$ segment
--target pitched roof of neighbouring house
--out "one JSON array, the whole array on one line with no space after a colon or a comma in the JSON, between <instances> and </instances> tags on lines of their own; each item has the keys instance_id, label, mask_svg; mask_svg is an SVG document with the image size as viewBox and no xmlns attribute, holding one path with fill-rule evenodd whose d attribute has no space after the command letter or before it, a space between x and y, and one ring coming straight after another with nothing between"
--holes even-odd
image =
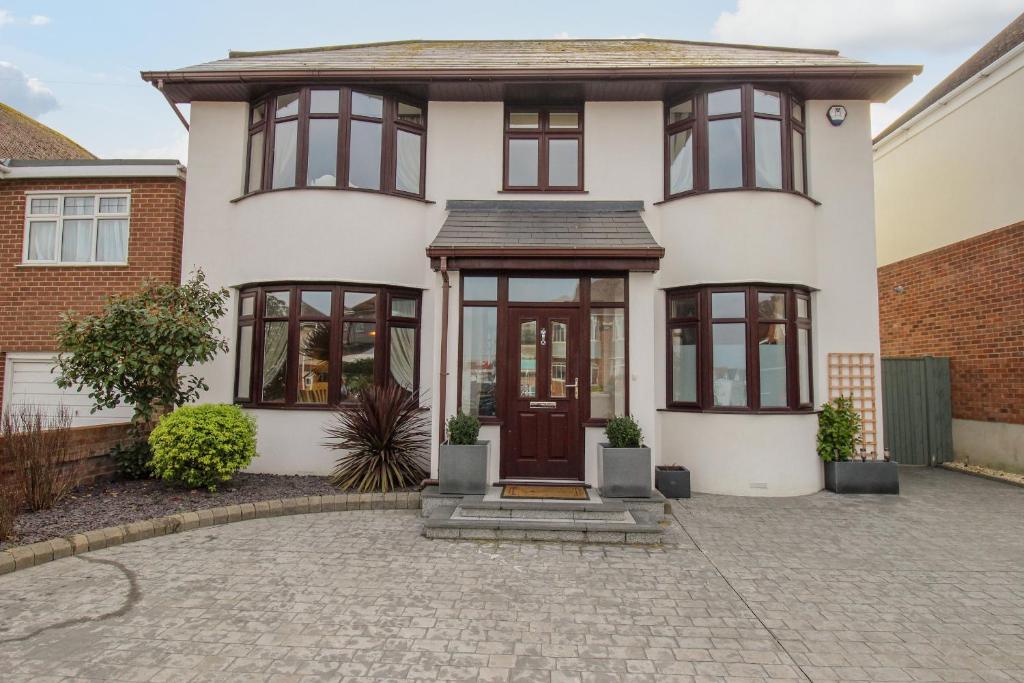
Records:
<instances>
[{"instance_id":1,"label":"pitched roof of neighbouring house","mask_svg":"<svg viewBox=\"0 0 1024 683\"><path fill-rule=\"evenodd\" d=\"M956 69L873 139L876 144L880 141L950 93L1024 41L1024 14L1018 17Z\"/></svg>"},{"instance_id":2,"label":"pitched roof of neighbouring house","mask_svg":"<svg viewBox=\"0 0 1024 683\"><path fill-rule=\"evenodd\" d=\"M67 137L30 117L7 105L0 103L0 159L53 160L82 159L97 159L94 155Z\"/></svg>"}]
</instances>

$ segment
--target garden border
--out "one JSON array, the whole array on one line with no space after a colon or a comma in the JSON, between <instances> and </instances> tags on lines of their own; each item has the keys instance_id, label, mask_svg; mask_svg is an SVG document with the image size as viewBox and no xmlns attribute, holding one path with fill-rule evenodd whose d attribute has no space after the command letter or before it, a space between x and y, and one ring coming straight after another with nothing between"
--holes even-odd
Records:
<instances>
[{"instance_id":1,"label":"garden border","mask_svg":"<svg viewBox=\"0 0 1024 683\"><path fill-rule=\"evenodd\" d=\"M187 512L121 525L108 527L0 550L0 575L43 564L55 560L92 551L160 536L223 524L264 518L302 514L359 510L416 509L420 508L420 492L393 492L389 493L357 493L319 496L305 496L232 505Z\"/></svg>"}]
</instances>

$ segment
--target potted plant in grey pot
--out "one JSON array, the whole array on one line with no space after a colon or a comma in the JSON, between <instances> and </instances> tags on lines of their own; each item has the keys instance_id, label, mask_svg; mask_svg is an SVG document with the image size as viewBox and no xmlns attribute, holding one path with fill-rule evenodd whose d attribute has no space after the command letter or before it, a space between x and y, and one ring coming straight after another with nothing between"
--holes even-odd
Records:
<instances>
[{"instance_id":1,"label":"potted plant in grey pot","mask_svg":"<svg viewBox=\"0 0 1024 683\"><path fill-rule=\"evenodd\" d=\"M601 496L613 498L645 498L651 496L651 450L643 444L642 429L632 416L620 416L609 419L604 431L609 442L598 444L598 479Z\"/></svg>"},{"instance_id":2,"label":"potted plant in grey pot","mask_svg":"<svg viewBox=\"0 0 1024 683\"><path fill-rule=\"evenodd\" d=\"M819 415L819 426L817 436L817 452L824 462L825 488L836 493L856 493L899 494L898 465L886 460L867 460L865 456L855 459L856 449L860 442L861 420L850 398L841 397L832 402L824 404Z\"/></svg>"},{"instance_id":3,"label":"potted plant in grey pot","mask_svg":"<svg viewBox=\"0 0 1024 683\"><path fill-rule=\"evenodd\" d=\"M690 471L685 467L678 465L660 465L655 468L655 487L664 497L672 499L691 498L690 477Z\"/></svg>"},{"instance_id":4,"label":"potted plant in grey pot","mask_svg":"<svg viewBox=\"0 0 1024 683\"><path fill-rule=\"evenodd\" d=\"M448 439L440 446L439 461L439 493L446 494L481 495L485 493L487 488L487 473L489 442L479 441L480 423L476 417L460 413L448 419L447 426Z\"/></svg>"}]
</instances>

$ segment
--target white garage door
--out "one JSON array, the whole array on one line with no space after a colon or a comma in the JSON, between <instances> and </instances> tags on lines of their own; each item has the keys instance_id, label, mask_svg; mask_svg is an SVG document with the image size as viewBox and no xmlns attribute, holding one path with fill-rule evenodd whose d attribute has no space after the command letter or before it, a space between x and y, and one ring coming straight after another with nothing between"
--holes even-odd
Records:
<instances>
[{"instance_id":1,"label":"white garage door","mask_svg":"<svg viewBox=\"0 0 1024 683\"><path fill-rule=\"evenodd\" d=\"M73 426L82 426L123 422L129 421L132 415L132 409L126 406L90 413L92 403L87 391L77 392L73 389L63 390L54 383L56 375L50 371L53 367L53 356L49 354L8 353L6 357L3 402L4 409L16 405L32 405L52 412L63 404L73 414Z\"/></svg>"}]
</instances>

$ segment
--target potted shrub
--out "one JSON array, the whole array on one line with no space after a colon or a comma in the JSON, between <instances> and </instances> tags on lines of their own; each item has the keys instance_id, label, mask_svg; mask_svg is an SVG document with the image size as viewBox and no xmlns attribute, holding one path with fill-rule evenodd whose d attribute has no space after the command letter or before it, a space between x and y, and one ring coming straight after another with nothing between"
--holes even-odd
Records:
<instances>
[{"instance_id":1,"label":"potted shrub","mask_svg":"<svg viewBox=\"0 0 1024 683\"><path fill-rule=\"evenodd\" d=\"M861 421L850 398L841 397L832 402L824 404L819 415L819 427L817 435L817 452L824 462L825 488L836 493L860 493L899 494L899 485L897 464L886 460L867 460L865 456L856 457L856 450L861 441L860 437Z\"/></svg>"},{"instance_id":2,"label":"potted shrub","mask_svg":"<svg viewBox=\"0 0 1024 683\"><path fill-rule=\"evenodd\" d=\"M691 494L690 483L690 471L685 467L678 465L662 465L655 468L655 488L667 498L690 498Z\"/></svg>"},{"instance_id":3,"label":"potted shrub","mask_svg":"<svg viewBox=\"0 0 1024 683\"><path fill-rule=\"evenodd\" d=\"M609 419L604 429L608 442L598 444L598 479L601 495L613 498L640 498L651 497L651 468L652 462L650 449L643 445L642 429L632 416L620 416Z\"/></svg>"},{"instance_id":4,"label":"potted shrub","mask_svg":"<svg viewBox=\"0 0 1024 683\"><path fill-rule=\"evenodd\" d=\"M480 423L476 417L460 412L447 421L447 441L440 446L439 461L439 492L445 494L483 495L488 487L488 459L489 441L479 441Z\"/></svg>"}]
</instances>

